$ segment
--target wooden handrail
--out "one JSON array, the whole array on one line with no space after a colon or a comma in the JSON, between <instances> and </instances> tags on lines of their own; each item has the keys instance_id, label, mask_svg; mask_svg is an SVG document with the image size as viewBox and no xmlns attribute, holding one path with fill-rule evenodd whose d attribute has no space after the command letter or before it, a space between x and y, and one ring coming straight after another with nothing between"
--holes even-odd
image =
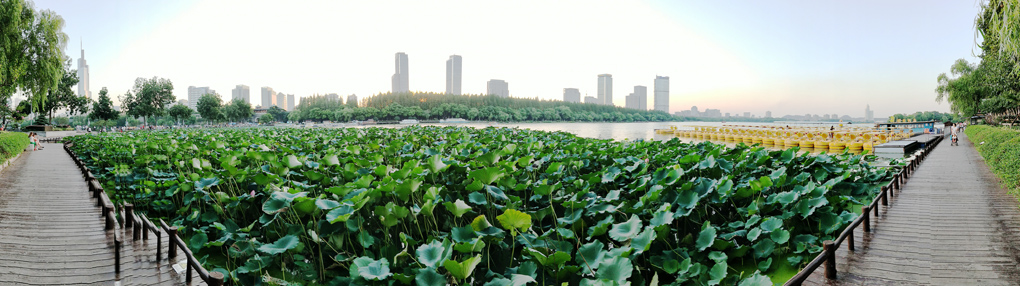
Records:
<instances>
[{"instance_id":1,"label":"wooden handrail","mask_svg":"<svg viewBox=\"0 0 1020 286\"><path fill-rule=\"evenodd\" d=\"M891 182L881 187L881 191L872 200L867 206L862 206L862 215L849 224L834 242L826 241L825 244L832 243L831 245L826 245L822 252L818 255L799 272L786 282L783 286L799 286L821 265L826 264L826 271L825 275L827 279L836 279L837 275L835 267L835 250L846 240L850 241L848 244L850 252L854 250L853 241L853 231L863 223L865 226L865 232L869 232L870 228L870 216L869 211L874 211L874 216L879 217L878 204L880 203L888 208L888 196L895 196L893 189L902 191L902 186L906 184L907 180L926 157L941 142L943 138L939 137L925 147L915 155L913 159L896 174Z\"/></svg>"},{"instance_id":2,"label":"wooden handrail","mask_svg":"<svg viewBox=\"0 0 1020 286\"><path fill-rule=\"evenodd\" d=\"M193 267L201 279L211 286L218 286L223 285L224 275L219 272L209 272L200 264L186 244L176 233L176 231L171 231L171 227L164 221L160 218L160 223L162 227L168 234L172 234L169 238L169 253L172 258L175 248L180 248L185 255L187 261L186 282L190 282L192 279L190 275Z\"/></svg>"}]
</instances>

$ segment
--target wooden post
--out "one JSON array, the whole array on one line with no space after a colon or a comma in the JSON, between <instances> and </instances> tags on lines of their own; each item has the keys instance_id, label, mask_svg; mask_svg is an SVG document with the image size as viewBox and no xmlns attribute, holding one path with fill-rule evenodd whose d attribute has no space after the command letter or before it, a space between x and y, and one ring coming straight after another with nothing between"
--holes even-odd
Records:
<instances>
[{"instance_id":1,"label":"wooden post","mask_svg":"<svg viewBox=\"0 0 1020 286\"><path fill-rule=\"evenodd\" d=\"M119 275L120 274L121 264L121 257L122 239L114 233L115 261L115 274Z\"/></svg>"},{"instance_id":2,"label":"wooden post","mask_svg":"<svg viewBox=\"0 0 1020 286\"><path fill-rule=\"evenodd\" d=\"M134 221L135 226L133 229L133 241L138 241L141 237L141 235L144 225L141 225L140 219L132 213L130 216L132 217L130 221Z\"/></svg>"},{"instance_id":3,"label":"wooden post","mask_svg":"<svg viewBox=\"0 0 1020 286\"><path fill-rule=\"evenodd\" d=\"M209 281L207 282L209 286L222 286L223 284L224 277L223 273L222 273L214 271L209 273Z\"/></svg>"},{"instance_id":4,"label":"wooden post","mask_svg":"<svg viewBox=\"0 0 1020 286\"><path fill-rule=\"evenodd\" d=\"M870 221L870 213L869 206L865 205L863 206L862 207L862 215L864 216L863 223L864 231L865 233L870 232L871 232Z\"/></svg>"},{"instance_id":5,"label":"wooden post","mask_svg":"<svg viewBox=\"0 0 1020 286\"><path fill-rule=\"evenodd\" d=\"M826 255L825 264L824 262L825 270L825 277L828 279L837 279L837 271L835 267L835 249L834 242L830 240L823 241L823 251Z\"/></svg>"},{"instance_id":6,"label":"wooden post","mask_svg":"<svg viewBox=\"0 0 1020 286\"><path fill-rule=\"evenodd\" d=\"M161 233L157 230L155 233L156 238L157 242L156 249L157 250L156 259L157 263L162 257L162 240Z\"/></svg>"},{"instance_id":7,"label":"wooden post","mask_svg":"<svg viewBox=\"0 0 1020 286\"><path fill-rule=\"evenodd\" d=\"M850 231L847 237L848 246L848 250L852 253L855 249L854 232L854 230L852 229L850 229Z\"/></svg>"},{"instance_id":8,"label":"wooden post","mask_svg":"<svg viewBox=\"0 0 1020 286\"><path fill-rule=\"evenodd\" d=\"M888 206L888 190L884 185L881 189L881 204L884 206Z\"/></svg>"},{"instance_id":9,"label":"wooden post","mask_svg":"<svg viewBox=\"0 0 1020 286\"><path fill-rule=\"evenodd\" d=\"M110 209L106 209L106 215L105 220L106 218L105 226L105 230L113 230L115 227L116 222L115 221L115 217L114 210Z\"/></svg>"},{"instance_id":10,"label":"wooden post","mask_svg":"<svg viewBox=\"0 0 1020 286\"><path fill-rule=\"evenodd\" d=\"M177 252L175 246L174 238L176 237L178 228L174 226L170 226L168 230L168 246L169 244L168 253L168 259L170 259L173 263L172 259L176 258Z\"/></svg>"},{"instance_id":11,"label":"wooden post","mask_svg":"<svg viewBox=\"0 0 1020 286\"><path fill-rule=\"evenodd\" d=\"M879 208L877 204L873 207L872 206L871 208L869 204L869 210L870 209L873 211L874 215L875 218L879 217Z\"/></svg>"},{"instance_id":12,"label":"wooden post","mask_svg":"<svg viewBox=\"0 0 1020 286\"><path fill-rule=\"evenodd\" d=\"M186 271L186 281L189 285L192 281L192 264L190 259L187 259L186 266L187 266Z\"/></svg>"},{"instance_id":13,"label":"wooden post","mask_svg":"<svg viewBox=\"0 0 1020 286\"><path fill-rule=\"evenodd\" d=\"M128 203L124 205L125 213L124 215L125 225L126 228L132 228L134 224L132 223L134 222L133 215L133 204Z\"/></svg>"}]
</instances>

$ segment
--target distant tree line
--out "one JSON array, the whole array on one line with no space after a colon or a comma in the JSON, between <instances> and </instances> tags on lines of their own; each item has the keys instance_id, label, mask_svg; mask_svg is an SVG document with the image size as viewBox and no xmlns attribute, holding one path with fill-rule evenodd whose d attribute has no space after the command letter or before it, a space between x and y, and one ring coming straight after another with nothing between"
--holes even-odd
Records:
<instances>
[{"instance_id":1,"label":"distant tree line","mask_svg":"<svg viewBox=\"0 0 1020 286\"><path fill-rule=\"evenodd\" d=\"M314 96L303 98L301 102L289 116L290 121L300 121L304 120L321 121L327 120L341 122L372 119L379 120L398 120L407 119L434 120L450 118L460 118L470 120L497 121L568 121L601 122L670 121L681 119L665 112L636 110L613 106L577 103L571 103L555 100L501 97L493 95L455 95L440 93L413 92L411 93L383 93L364 99L360 107L328 99L324 96Z\"/></svg>"},{"instance_id":2,"label":"distant tree line","mask_svg":"<svg viewBox=\"0 0 1020 286\"><path fill-rule=\"evenodd\" d=\"M910 120L921 121L929 121L933 120L937 122L945 122L949 121L956 122L960 122L964 119L961 115L953 113L944 113L936 111L925 111L923 112L918 112L911 114L896 114L891 117L895 120L904 119Z\"/></svg>"}]
</instances>

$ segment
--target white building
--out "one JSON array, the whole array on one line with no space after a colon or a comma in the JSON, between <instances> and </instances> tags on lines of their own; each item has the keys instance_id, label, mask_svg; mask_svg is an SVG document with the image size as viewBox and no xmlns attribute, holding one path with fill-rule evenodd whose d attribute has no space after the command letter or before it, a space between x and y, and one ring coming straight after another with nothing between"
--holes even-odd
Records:
<instances>
[{"instance_id":1,"label":"white building","mask_svg":"<svg viewBox=\"0 0 1020 286\"><path fill-rule=\"evenodd\" d=\"M282 93L277 93L276 100L274 103L274 105L283 109L287 110L287 96L289 95Z\"/></svg>"},{"instance_id":2,"label":"white building","mask_svg":"<svg viewBox=\"0 0 1020 286\"><path fill-rule=\"evenodd\" d=\"M267 109L274 105L277 100L277 92L270 87L261 87L261 106Z\"/></svg>"},{"instance_id":3,"label":"white building","mask_svg":"<svg viewBox=\"0 0 1020 286\"><path fill-rule=\"evenodd\" d=\"M295 107L295 98L294 94L288 94L286 98L286 110L289 111L293 111Z\"/></svg>"},{"instance_id":4,"label":"white building","mask_svg":"<svg viewBox=\"0 0 1020 286\"><path fill-rule=\"evenodd\" d=\"M232 95L231 100L239 99L249 104L251 104L250 94L250 90L249 86L245 85L236 85L235 89L232 90Z\"/></svg>"},{"instance_id":5,"label":"white building","mask_svg":"<svg viewBox=\"0 0 1020 286\"><path fill-rule=\"evenodd\" d=\"M581 96L579 90L576 88L564 88L563 91L563 101L566 102L580 103L581 101Z\"/></svg>"},{"instance_id":6,"label":"white building","mask_svg":"<svg viewBox=\"0 0 1020 286\"><path fill-rule=\"evenodd\" d=\"M654 98L653 109L657 111L669 112L669 76L656 76L654 83Z\"/></svg>"},{"instance_id":7,"label":"white building","mask_svg":"<svg viewBox=\"0 0 1020 286\"><path fill-rule=\"evenodd\" d=\"M78 68L77 75L79 80L78 85L78 95L88 97L86 98L92 99L91 94L89 82L89 67L84 57L84 51L82 48L81 53L81 57L78 61Z\"/></svg>"},{"instance_id":8,"label":"white building","mask_svg":"<svg viewBox=\"0 0 1020 286\"><path fill-rule=\"evenodd\" d=\"M461 95L462 77L462 57L458 55L451 55L449 59L446 62L446 94Z\"/></svg>"},{"instance_id":9,"label":"white building","mask_svg":"<svg viewBox=\"0 0 1020 286\"><path fill-rule=\"evenodd\" d=\"M597 97L599 104L608 105L613 105L612 92L612 78L611 74L598 74L598 80Z\"/></svg>"},{"instance_id":10,"label":"white building","mask_svg":"<svg viewBox=\"0 0 1020 286\"><path fill-rule=\"evenodd\" d=\"M216 92L208 87L202 87L188 86L188 107L192 109L197 111L197 104L201 96L207 94L211 94L216 95Z\"/></svg>"},{"instance_id":11,"label":"white building","mask_svg":"<svg viewBox=\"0 0 1020 286\"><path fill-rule=\"evenodd\" d=\"M647 87L643 86L635 86L634 90L631 94L626 97L625 107L630 109L643 110L641 111L647 110Z\"/></svg>"},{"instance_id":12,"label":"white building","mask_svg":"<svg viewBox=\"0 0 1020 286\"><path fill-rule=\"evenodd\" d=\"M391 77L392 92L395 93L409 92L408 58L407 54L400 52L395 55L395 74Z\"/></svg>"},{"instance_id":13,"label":"white building","mask_svg":"<svg viewBox=\"0 0 1020 286\"><path fill-rule=\"evenodd\" d=\"M589 104L601 104L596 97L589 96L585 96L584 101L584 103Z\"/></svg>"},{"instance_id":14,"label":"white building","mask_svg":"<svg viewBox=\"0 0 1020 286\"><path fill-rule=\"evenodd\" d=\"M508 84L505 80L493 79L487 82L487 94L491 94L496 95L502 97L509 97L510 94L508 88Z\"/></svg>"}]
</instances>

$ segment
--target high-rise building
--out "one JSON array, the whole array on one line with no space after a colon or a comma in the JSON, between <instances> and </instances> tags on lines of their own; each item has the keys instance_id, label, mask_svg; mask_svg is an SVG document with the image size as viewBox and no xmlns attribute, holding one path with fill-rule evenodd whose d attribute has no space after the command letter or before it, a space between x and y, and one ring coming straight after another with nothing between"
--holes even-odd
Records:
<instances>
[{"instance_id":1,"label":"high-rise building","mask_svg":"<svg viewBox=\"0 0 1020 286\"><path fill-rule=\"evenodd\" d=\"M596 97L589 96L585 96L584 101L584 103L589 104L601 104Z\"/></svg>"},{"instance_id":2,"label":"high-rise building","mask_svg":"<svg viewBox=\"0 0 1020 286\"><path fill-rule=\"evenodd\" d=\"M579 90L576 88L564 88L563 91L563 101L566 102L580 103L581 102L581 98Z\"/></svg>"},{"instance_id":3,"label":"high-rise building","mask_svg":"<svg viewBox=\"0 0 1020 286\"><path fill-rule=\"evenodd\" d=\"M232 90L232 96L231 100L239 99L249 104L251 104L250 94L250 90L249 86L245 85L236 85L235 89Z\"/></svg>"},{"instance_id":4,"label":"high-rise building","mask_svg":"<svg viewBox=\"0 0 1020 286\"><path fill-rule=\"evenodd\" d=\"M487 94L491 94L496 95L502 97L509 97L508 83L506 81L497 79L493 79L487 82Z\"/></svg>"},{"instance_id":5,"label":"high-rise building","mask_svg":"<svg viewBox=\"0 0 1020 286\"><path fill-rule=\"evenodd\" d=\"M600 104L607 105L613 105L612 94L612 78L611 74L599 74L598 79L597 98Z\"/></svg>"},{"instance_id":6,"label":"high-rise building","mask_svg":"<svg viewBox=\"0 0 1020 286\"><path fill-rule=\"evenodd\" d=\"M642 110L643 111L647 110L647 87L643 86L635 86L634 89L633 94L635 97L635 105L634 109Z\"/></svg>"},{"instance_id":7,"label":"high-rise building","mask_svg":"<svg viewBox=\"0 0 1020 286\"><path fill-rule=\"evenodd\" d=\"M281 93L277 93L276 100L274 103L274 105L281 108L286 110L287 106L287 94Z\"/></svg>"},{"instance_id":8,"label":"high-rise building","mask_svg":"<svg viewBox=\"0 0 1020 286\"><path fill-rule=\"evenodd\" d=\"M869 122L874 121L874 114L873 110L870 109L870 104L866 106L865 113L865 121Z\"/></svg>"},{"instance_id":9,"label":"high-rise building","mask_svg":"<svg viewBox=\"0 0 1020 286\"><path fill-rule=\"evenodd\" d=\"M766 111L765 116L767 118L771 118L772 116L772 115L771 111Z\"/></svg>"},{"instance_id":10,"label":"high-rise building","mask_svg":"<svg viewBox=\"0 0 1020 286\"><path fill-rule=\"evenodd\" d=\"M358 100L357 96L353 94L352 94L347 97L347 104L350 105L357 106Z\"/></svg>"},{"instance_id":11,"label":"high-rise building","mask_svg":"<svg viewBox=\"0 0 1020 286\"><path fill-rule=\"evenodd\" d=\"M653 101L654 99L653 109L657 111L669 112L669 76L656 76L654 83L654 96Z\"/></svg>"},{"instance_id":12,"label":"high-rise building","mask_svg":"<svg viewBox=\"0 0 1020 286\"><path fill-rule=\"evenodd\" d=\"M277 92L270 87L261 87L261 107L267 109L274 105L277 100Z\"/></svg>"},{"instance_id":13,"label":"high-rise building","mask_svg":"<svg viewBox=\"0 0 1020 286\"><path fill-rule=\"evenodd\" d=\"M287 111L293 111L295 107L295 98L294 94L288 94L286 100Z\"/></svg>"},{"instance_id":14,"label":"high-rise building","mask_svg":"<svg viewBox=\"0 0 1020 286\"><path fill-rule=\"evenodd\" d=\"M324 98L329 101L340 101L341 105L343 102L343 98L341 97L336 93L332 93L324 95Z\"/></svg>"},{"instance_id":15,"label":"high-rise building","mask_svg":"<svg viewBox=\"0 0 1020 286\"><path fill-rule=\"evenodd\" d=\"M392 77L392 93L398 93L409 92L408 60L408 55L402 52L400 52L395 55L395 73Z\"/></svg>"},{"instance_id":16,"label":"high-rise building","mask_svg":"<svg viewBox=\"0 0 1020 286\"><path fill-rule=\"evenodd\" d=\"M751 116L750 112L744 112L744 117L748 118L752 117Z\"/></svg>"},{"instance_id":17,"label":"high-rise building","mask_svg":"<svg viewBox=\"0 0 1020 286\"><path fill-rule=\"evenodd\" d=\"M462 57L458 55L451 55L449 59L446 62L446 94L461 95L462 63Z\"/></svg>"},{"instance_id":18,"label":"high-rise building","mask_svg":"<svg viewBox=\"0 0 1020 286\"><path fill-rule=\"evenodd\" d=\"M83 47L81 51L81 56L78 62L78 68L77 75L79 80L78 85L78 96L84 96L91 99L91 95L89 83L89 68L86 61L84 57L84 52Z\"/></svg>"},{"instance_id":19,"label":"high-rise building","mask_svg":"<svg viewBox=\"0 0 1020 286\"><path fill-rule=\"evenodd\" d=\"M216 92L208 87L202 87L188 86L188 107L194 110L197 110L197 104L201 96L207 94L211 94L216 95Z\"/></svg>"}]
</instances>

